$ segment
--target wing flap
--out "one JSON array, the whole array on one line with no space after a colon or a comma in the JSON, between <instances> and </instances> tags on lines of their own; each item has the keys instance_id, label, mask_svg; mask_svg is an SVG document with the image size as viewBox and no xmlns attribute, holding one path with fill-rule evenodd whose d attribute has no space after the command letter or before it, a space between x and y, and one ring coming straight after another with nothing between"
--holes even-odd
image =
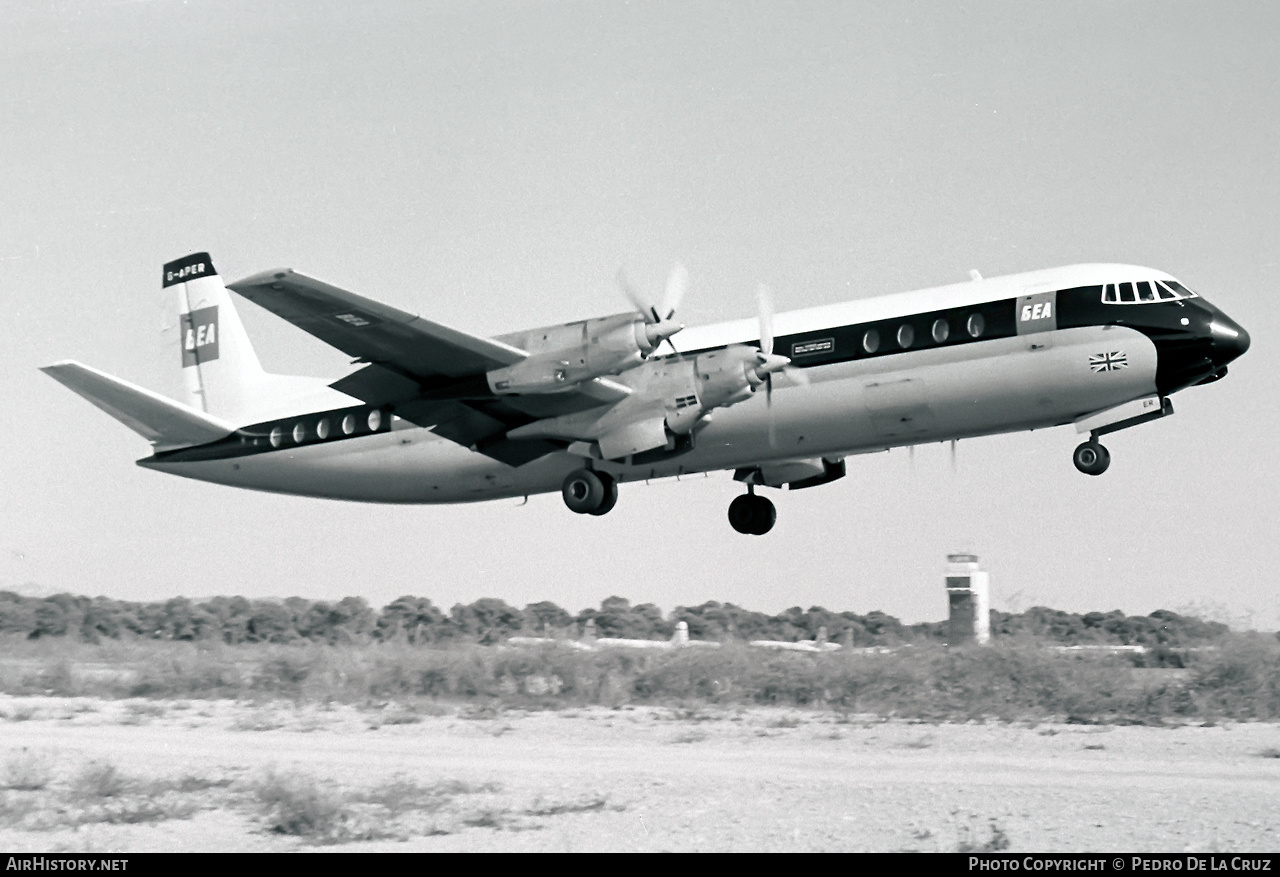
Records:
<instances>
[{"instance_id":1,"label":"wing flap","mask_svg":"<svg viewBox=\"0 0 1280 877\"><path fill-rule=\"evenodd\" d=\"M150 441L158 452L203 444L221 439L236 431L233 425L133 384L75 361L64 361L40 368L47 374Z\"/></svg>"}]
</instances>

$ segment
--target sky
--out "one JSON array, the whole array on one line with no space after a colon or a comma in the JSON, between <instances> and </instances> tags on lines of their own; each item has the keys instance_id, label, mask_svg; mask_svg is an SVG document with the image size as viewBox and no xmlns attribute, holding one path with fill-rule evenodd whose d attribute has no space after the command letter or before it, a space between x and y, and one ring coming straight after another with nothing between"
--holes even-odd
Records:
<instances>
[{"instance_id":1,"label":"sky","mask_svg":"<svg viewBox=\"0 0 1280 877\"><path fill-rule=\"evenodd\" d=\"M7 422L0 432L0 588L160 601L178 595L364 597L377 607L405 593L445 606L495 596L517 605L547 599L575 611L615 594L668 609L715 600L773 613L791 606L886 612L912 622L946 617L943 575L948 551L976 551L991 574L994 607L1015 612L1037 604L1074 612L1188 610L1246 627L1280 628L1274 555L1280 477L1273 446L1278 417L1275 295L1280 194L1280 7L1273 3L1087 2L462 2L0 2L0 397ZM726 505L741 489L727 473L624 488L616 510L601 518L572 515L556 494L462 506L379 506L263 494L185 480L136 467L147 442L36 370L69 357L162 392L178 394L178 354L162 334L161 263L205 250L227 280L283 265L444 324L484 336L625 310L613 277L622 265L637 285L658 289L678 259L692 276L681 319L691 325L752 316L757 283L769 283L781 311L961 281L975 268L989 276L1080 262L1130 262L1170 272L1250 330L1254 344L1223 381L1175 395L1176 416L1108 436L1112 468L1096 479L1074 470L1072 427L961 441L955 456L942 444L851 458L846 479L816 489L775 494L780 521L766 538L740 536L727 525ZM243 300L240 312L267 370L339 378L348 358Z\"/></svg>"}]
</instances>

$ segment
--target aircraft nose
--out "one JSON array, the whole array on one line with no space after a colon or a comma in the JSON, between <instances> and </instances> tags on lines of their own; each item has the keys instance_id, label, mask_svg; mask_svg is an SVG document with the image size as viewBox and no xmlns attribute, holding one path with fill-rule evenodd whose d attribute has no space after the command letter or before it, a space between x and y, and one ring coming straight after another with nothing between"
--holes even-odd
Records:
<instances>
[{"instance_id":1,"label":"aircraft nose","mask_svg":"<svg viewBox=\"0 0 1280 877\"><path fill-rule=\"evenodd\" d=\"M1251 340L1249 333L1239 324L1222 314L1216 314L1209 326L1211 332L1214 363L1219 367L1224 366L1233 361L1248 350Z\"/></svg>"}]
</instances>

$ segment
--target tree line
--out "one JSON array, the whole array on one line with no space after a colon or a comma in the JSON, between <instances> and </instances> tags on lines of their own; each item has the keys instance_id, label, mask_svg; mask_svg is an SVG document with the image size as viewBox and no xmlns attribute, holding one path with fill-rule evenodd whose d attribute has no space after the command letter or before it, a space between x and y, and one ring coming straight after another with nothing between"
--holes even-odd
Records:
<instances>
[{"instance_id":1,"label":"tree line","mask_svg":"<svg viewBox=\"0 0 1280 877\"><path fill-rule=\"evenodd\" d=\"M906 625L883 612L836 612L820 607L794 607L773 615L713 601L664 613L650 602L636 605L617 595L574 615L549 600L530 604L521 609L493 597L443 610L426 597L403 596L375 611L365 599L351 596L335 602L293 597L281 600L217 597L197 602L180 596L161 602L139 602L64 594L36 598L0 590L0 636L68 637L90 642L135 638L238 644L307 641L333 644L395 642L429 645L455 642L496 644L512 636L580 637L590 627L598 637L669 639L680 621L687 622L690 638L708 640L812 640L824 629L830 640L857 646L893 645L946 638L946 621ZM1029 637L1061 644L1112 644L1179 647L1206 643L1228 634L1227 626L1161 609L1146 616L1127 616L1119 611L1076 614L1037 606L1019 614L991 611L991 630L994 637Z\"/></svg>"}]
</instances>

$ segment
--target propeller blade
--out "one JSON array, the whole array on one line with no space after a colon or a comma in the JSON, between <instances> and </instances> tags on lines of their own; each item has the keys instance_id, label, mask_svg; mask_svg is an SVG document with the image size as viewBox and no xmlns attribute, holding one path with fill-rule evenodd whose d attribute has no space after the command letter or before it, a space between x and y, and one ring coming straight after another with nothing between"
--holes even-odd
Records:
<instances>
[{"instance_id":1,"label":"propeller blade","mask_svg":"<svg viewBox=\"0 0 1280 877\"><path fill-rule=\"evenodd\" d=\"M652 306L646 303L641 293L632 286L623 268L620 267L616 276L616 280L619 286L636 311L645 319L646 323L659 322L655 317Z\"/></svg>"},{"instance_id":2,"label":"propeller blade","mask_svg":"<svg viewBox=\"0 0 1280 877\"><path fill-rule=\"evenodd\" d=\"M783 369L783 373L793 382L799 386L806 387L810 385L810 380L805 370L794 366L789 366Z\"/></svg>"},{"instance_id":3,"label":"propeller blade","mask_svg":"<svg viewBox=\"0 0 1280 877\"><path fill-rule=\"evenodd\" d=\"M689 280L688 271L682 263L678 262L674 265L669 278L659 311L654 312L659 315L661 320L671 320L678 309L687 291Z\"/></svg>"},{"instance_id":4,"label":"propeller blade","mask_svg":"<svg viewBox=\"0 0 1280 877\"><path fill-rule=\"evenodd\" d=\"M766 285L760 284L757 291L757 304L760 338L760 350L766 355L772 354L774 341L773 332L773 305L772 294Z\"/></svg>"},{"instance_id":5,"label":"propeller blade","mask_svg":"<svg viewBox=\"0 0 1280 877\"><path fill-rule=\"evenodd\" d=\"M683 299L688 286L688 272L681 263L676 263L669 277L662 301L658 303L651 300L631 284L623 268L619 269L616 279L619 286L635 309L649 325L670 324L675 313Z\"/></svg>"}]
</instances>

